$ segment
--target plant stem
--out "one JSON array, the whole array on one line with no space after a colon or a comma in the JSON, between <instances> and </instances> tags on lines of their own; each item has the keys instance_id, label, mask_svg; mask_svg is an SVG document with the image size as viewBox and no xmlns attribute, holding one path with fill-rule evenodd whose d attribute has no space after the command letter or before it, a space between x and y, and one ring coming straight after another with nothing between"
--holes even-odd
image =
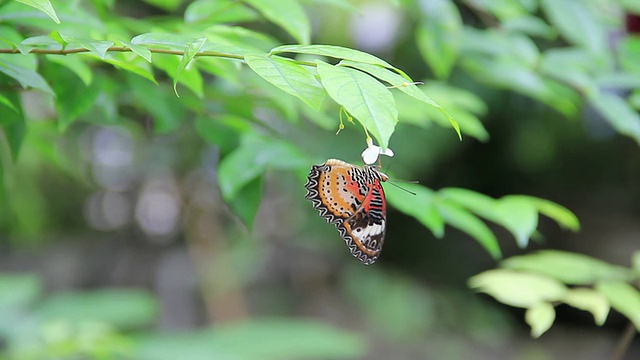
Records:
<instances>
[{"instance_id":1,"label":"plant stem","mask_svg":"<svg viewBox=\"0 0 640 360\"><path fill-rule=\"evenodd\" d=\"M612 355L611 360L623 360L632 341L636 334L636 329L633 323L629 322L618 342L616 346Z\"/></svg>"}]
</instances>

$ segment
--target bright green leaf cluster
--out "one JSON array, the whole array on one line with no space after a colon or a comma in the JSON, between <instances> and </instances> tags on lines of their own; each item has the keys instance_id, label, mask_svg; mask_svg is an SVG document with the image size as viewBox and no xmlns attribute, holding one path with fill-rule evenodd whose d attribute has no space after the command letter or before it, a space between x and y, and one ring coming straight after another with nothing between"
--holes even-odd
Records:
<instances>
[{"instance_id":1,"label":"bright green leaf cluster","mask_svg":"<svg viewBox=\"0 0 640 360\"><path fill-rule=\"evenodd\" d=\"M469 279L469 286L475 290L489 294L502 303L512 306L526 308L525 319L531 328L533 337L538 337L548 330L554 322L555 316L554 306L561 303L592 313L596 325L603 325L611 307L629 318L640 331L640 292L629 283L639 279L638 273L630 269L614 265L583 255L560 251L546 250L527 255L512 257L501 262L502 269L488 270ZM571 285L579 285L583 287L568 287Z\"/></svg>"}]
</instances>

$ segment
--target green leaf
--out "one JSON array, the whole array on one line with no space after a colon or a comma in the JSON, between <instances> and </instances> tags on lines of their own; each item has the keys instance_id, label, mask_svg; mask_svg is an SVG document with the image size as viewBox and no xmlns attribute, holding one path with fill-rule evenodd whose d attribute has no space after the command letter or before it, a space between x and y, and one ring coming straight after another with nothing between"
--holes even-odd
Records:
<instances>
[{"instance_id":1,"label":"green leaf","mask_svg":"<svg viewBox=\"0 0 640 360\"><path fill-rule=\"evenodd\" d=\"M512 257L501 262L501 267L516 270L533 272L546 275L563 282L564 283L574 285L589 285L599 281L619 280L626 281L632 279L632 272L628 269L620 266L616 266L594 258L585 255L555 250L547 250L525 255Z\"/></svg>"},{"instance_id":2,"label":"green leaf","mask_svg":"<svg viewBox=\"0 0 640 360\"><path fill-rule=\"evenodd\" d=\"M93 72L83 59L79 56L65 56L63 57L55 55L46 55L47 60L50 62L55 63L66 68L71 71L80 78L85 86L89 86L93 79Z\"/></svg>"},{"instance_id":3,"label":"green leaf","mask_svg":"<svg viewBox=\"0 0 640 360\"><path fill-rule=\"evenodd\" d=\"M542 275L518 272L510 270L500 269L495 269L483 272L470 278L468 282L469 286L475 290L489 294L497 300L505 304L516 307L524 308L528 308L543 302L548 302L561 301L569 290L560 282L552 278Z\"/></svg>"},{"instance_id":4,"label":"green leaf","mask_svg":"<svg viewBox=\"0 0 640 360\"><path fill-rule=\"evenodd\" d=\"M209 143L217 145L220 149L222 153L227 153L239 147L239 134L250 131L250 127L247 120L234 115L221 115L214 117L202 117L195 120L195 128L199 136Z\"/></svg>"},{"instance_id":5,"label":"green leaf","mask_svg":"<svg viewBox=\"0 0 640 360\"><path fill-rule=\"evenodd\" d=\"M564 207L548 200L529 196L510 196L513 197L520 197L531 203L540 213L556 221L561 226L572 231L577 232L580 228L580 224L578 218L571 211Z\"/></svg>"},{"instance_id":6,"label":"green leaf","mask_svg":"<svg viewBox=\"0 0 640 360\"><path fill-rule=\"evenodd\" d=\"M535 207L526 199L515 196L505 196L499 200L497 209L499 222L498 223L502 225L510 231L516 239L517 244L522 248L527 246L530 237L536 229L538 224L538 215Z\"/></svg>"},{"instance_id":7,"label":"green leaf","mask_svg":"<svg viewBox=\"0 0 640 360\"><path fill-rule=\"evenodd\" d=\"M304 156L295 148L287 143L275 141L260 137L252 133L246 133L241 141L241 146L221 160L218 170L218 179L221 192L225 201L230 201L234 199L244 187L252 181L266 172L267 168L286 169L293 169L306 168L309 163L308 159Z\"/></svg>"},{"instance_id":8,"label":"green leaf","mask_svg":"<svg viewBox=\"0 0 640 360\"><path fill-rule=\"evenodd\" d=\"M555 319L555 311L553 305L547 302L540 302L529 307L525 313L525 320L531 328L531 336L535 338L539 337L551 327Z\"/></svg>"},{"instance_id":9,"label":"green leaf","mask_svg":"<svg viewBox=\"0 0 640 360\"><path fill-rule=\"evenodd\" d=\"M256 12L243 4L230 0L196 0L187 6L184 15L185 23L193 23L200 22L208 24L215 23L237 23L248 22L256 20L258 16Z\"/></svg>"},{"instance_id":10,"label":"green leaf","mask_svg":"<svg viewBox=\"0 0 640 360\"><path fill-rule=\"evenodd\" d=\"M104 59L106 53L110 47L114 45L113 41L100 40L90 39L76 38L76 37L60 33L59 36L67 43L67 47L77 45L83 48L88 50L102 59Z\"/></svg>"},{"instance_id":11,"label":"green leaf","mask_svg":"<svg viewBox=\"0 0 640 360\"><path fill-rule=\"evenodd\" d=\"M180 105L180 100L173 96L164 89L156 84L144 80L137 76L130 76L127 78L132 97L132 103L153 115L153 127L155 132L160 133L168 133L176 130L182 124L185 119L185 107Z\"/></svg>"},{"instance_id":12,"label":"green leaf","mask_svg":"<svg viewBox=\"0 0 640 360\"><path fill-rule=\"evenodd\" d=\"M341 105L363 125L378 141L383 150L387 148L390 137L394 131L398 115L393 96L387 88L378 81L366 74L357 70L345 67L333 66L320 61L316 61L322 84L334 101Z\"/></svg>"},{"instance_id":13,"label":"green leaf","mask_svg":"<svg viewBox=\"0 0 640 360\"><path fill-rule=\"evenodd\" d=\"M620 96L609 93L599 93L601 94L589 97L589 102L615 130L634 139L640 145L640 115L623 99Z\"/></svg>"},{"instance_id":14,"label":"green leaf","mask_svg":"<svg viewBox=\"0 0 640 360\"><path fill-rule=\"evenodd\" d=\"M406 82L406 78L386 68L376 65L365 63L344 60L339 64L352 67L368 73L392 85L393 88L396 88L408 95L420 101L437 108L449 121L451 125L457 133L461 141L462 137L458 123L436 102L427 95L413 83Z\"/></svg>"},{"instance_id":15,"label":"green leaf","mask_svg":"<svg viewBox=\"0 0 640 360\"><path fill-rule=\"evenodd\" d=\"M517 32L532 36L537 36L547 40L553 40L558 36L556 29L548 24L541 18L531 15L526 15L506 20L501 23L501 28L509 32Z\"/></svg>"},{"instance_id":16,"label":"green leaf","mask_svg":"<svg viewBox=\"0 0 640 360\"><path fill-rule=\"evenodd\" d=\"M9 98L0 93L0 105L1 105L16 113L18 113L20 112L19 107L14 104Z\"/></svg>"},{"instance_id":17,"label":"green leaf","mask_svg":"<svg viewBox=\"0 0 640 360\"><path fill-rule=\"evenodd\" d=\"M51 88L40 74L33 70L10 63L0 61L0 71L10 77L13 78L19 82L23 88L32 87L43 91L51 95L55 95Z\"/></svg>"},{"instance_id":18,"label":"green leaf","mask_svg":"<svg viewBox=\"0 0 640 360\"><path fill-rule=\"evenodd\" d=\"M55 102L59 129L64 130L81 116L92 108L99 94L100 88L97 84L86 86L79 77L73 75L71 71L66 68L59 65L48 64L48 73L56 95Z\"/></svg>"},{"instance_id":19,"label":"green leaf","mask_svg":"<svg viewBox=\"0 0 640 360\"><path fill-rule=\"evenodd\" d=\"M445 219L446 223L466 233L480 243L495 260L502 258L501 250L497 239L491 230L482 221L472 214L464 209L459 204L446 200L441 200L436 203L437 209L441 216Z\"/></svg>"},{"instance_id":20,"label":"green leaf","mask_svg":"<svg viewBox=\"0 0 640 360\"><path fill-rule=\"evenodd\" d=\"M191 90L194 94L200 98L204 97L204 86L202 77L197 68L189 68L179 74L180 76L179 82ZM178 74L178 68L180 60L176 56L160 54L155 54L153 57L153 66L158 67L168 74L171 78L175 79Z\"/></svg>"},{"instance_id":21,"label":"green leaf","mask_svg":"<svg viewBox=\"0 0 640 360\"><path fill-rule=\"evenodd\" d=\"M594 317L595 322L598 326L602 326L606 320L610 309L609 303L606 297L601 293L591 289L583 288L575 288L569 290L562 301L571 306L591 313Z\"/></svg>"},{"instance_id":22,"label":"green leaf","mask_svg":"<svg viewBox=\"0 0 640 360\"><path fill-rule=\"evenodd\" d=\"M282 45L271 50L271 54L286 53L296 53L316 55L365 63L381 66L399 71L399 70L383 60L373 55L360 51L348 48L338 46L326 45ZM401 73L409 81L413 81L408 77Z\"/></svg>"},{"instance_id":23,"label":"green leaf","mask_svg":"<svg viewBox=\"0 0 640 360\"><path fill-rule=\"evenodd\" d=\"M470 190L455 188L448 188L440 191L443 196L458 203L487 220L494 222L503 226L512 233L520 247L526 247L530 236L536 230L538 219L538 215L535 208L531 202L524 198L516 196L506 196L499 200L495 200L485 195Z\"/></svg>"},{"instance_id":24,"label":"green leaf","mask_svg":"<svg viewBox=\"0 0 640 360\"><path fill-rule=\"evenodd\" d=\"M247 54L244 58L251 69L264 79L284 91L299 98L312 108L318 110L323 102L326 94L323 88L316 78L315 75L306 68L288 59L277 56L268 56L260 54Z\"/></svg>"},{"instance_id":25,"label":"green leaf","mask_svg":"<svg viewBox=\"0 0 640 360\"><path fill-rule=\"evenodd\" d=\"M146 33L138 35L131 39L131 44L138 45L147 45L158 46L174 50L183 50L187 44L193 41L193 37L186 35L177 34L169 33L163 33L157 32L155 33Z\"/></svg>"},{"instance_id":26,"label":"green leaf","mask_svg":"<svg viewBox=\"0 0 640 360\"><path fill-rule=\"evenodd\" d=\"M632 321L636 328L640 331L640 292L628 283L616 281L608 282L607 280L596 284L595 289L601 293L606 297L613 308L624 315Z\"/></svg>"},{"instance_id":27,"label":"green leaf","mask_svg":"<svg viewBox=\"0 0 640 360\"><path fill-rule=\"evenodd\" d=\"M201 49L207 39L205 38L199 38L192 41L187 44L183 54L175 72L173 79L173 89L175 94L179 97L177 90L177 84L179 80L181 75L186 68L196 55ZM204 96L200 93L200 97Z\"/></svg>"},{"instance_id":28,"label":"green leaf","mask_svg":"<svg viewBox=\"0 0 640 360\"><path fill-rule=\"evenodd\" d=\"M60 24L60 21L50 1L48 0L14 0L16 1L25 4L41 11L48 15L55 23Z\"/></svg>"},{"instance_id":29,"label":"green leaf","mask_svg":"<svg viewBox=\"0 0 640 360\"><path fill-rule=\"evenodd\" d=\"M572 42L582 46L594 52L600 52L605 51L607 46L606 39L606 30L596 17L592 9L587 3L574 0L542 0L541 5L543 9L550 21L559 31L563 37Z\"/></svg>"},{"instance_id":30,"label":"green leaf","mask_svg":"<svg viewBox=\"0 0 640 360\"><path fill-rule=\"evenodd\" d=\"M139 76L144 78L157 85L157 83L148 64L137 60L138 59L127 59L124 54L108 54L102 61L110 64L118 68Z\"/></svg>"},{"instance_id":31,"label":"green leaf","mask_svg":"<svg viewBox=\"0 0 640 360\"><path fill-rule=\"evenodd\" d=\"M226 201L235 215L239 217L243 224L250 230L252 230L255 218L258 211L262 199L263 177L258 175L257 177L245 184L239 192L230 200Z\"/></svg>"},{"instance_id":32,"label":"green leaf","mask_svg":"<svg viewBox=\"0 0 640 360\"><path fill-rule=\"evenodd\" d=\"M22 273L5 273L0 276L0 311L15 310L18 308L27 308L33 304L41 295L43 291L43 284L39 277L34 274Z\"/></svg>"},{"instance_id":33,"label":"green leaf","mask_svg":"<svg viewBox=\"0 0 640 360\"><path fill-rule=\"evenodd\" d=\"M295 0L280 0L276 1L264 0L243 0L247 3L258 10L265 18L284 29L295 39L302 44L308 44L310 41L311 25L308 17L299 2Z\"/></svg>"},{"instance_id":34,"label":"green leaf","mask_svg":"<svg viewBox=\"0 0 640 360\"><path fill-rule=\"evenodd\" d=\"M411 184L402 184L403 190L390 185L385 187L386 198L389 204L398 210L408 215L413 217L425 226L430 229L433 234L438 238L442 238L444 234L444 220L440 214L435 208L433 201L434 194L432 190L419 185Z\"/></svg>"},{"instance_id":35,"label":"green leaf","mask_svg":"<svg viewBox=\"0 0 640 360\"><path fill-rule=\"evenodd\" d=\"M35 311L36 316L42 319L66 319L79 322L94 321L100 321L109 323L121 329L132 329L150 325L156 320L158 312L158 302L150 293L141 290L109 289L100 290L56 293L45 300Z\"/></svg>"},{"instance_id":36,"label":"green leaf","mask_svg":"<svg viewBox=\"0 0 640 360\"><path fill-rule=\"evenodd\" d=\"M152 54L150 50L143 46L134 44L127 42L122 42L123 46L130 48L132 52L136 54L144 59L151 64L152 60Z\"/></svg>"},{"instance_id":37,"label":"green leaf","mask_svg":"<svg viewBox=\"0 0 640 360\"><path fill-rule=\"evenodd\" d=\"M26 134L26 125L24 112L19 93L14 91L2 94L5 101L0 103L0 127L9 146L10 154L13 161L17 160L20 149ZM1 200L4 186L0 192L0 198ZM3 178L0 172L0 186Z\"/></svg>"},{"instance_id":38,"label":"green leaf","mask_svg":"<svg viewBox=\"0 0 640 360\"><path fill-rule=\"evenodd\" d=\"M176 11L181 5L184 1L185 0L145 0L143 1L147 3L170 12Z\"/></svg>"},{"instance_id":39,"label":"green leaf","mask_svg":"<svg viewBox=\"0 0 640 360\"><path fill-rule=\"evenodd\" d=\"M425 16L425 20L420 23L416 30L416 40L420 53L437 77L441 79L446 79L449 75L455 64L458 55L461 36L462 34L462 21L457 8L450 0L435 0L424 3L423 9Z\"/></svg>"}]
</instances>

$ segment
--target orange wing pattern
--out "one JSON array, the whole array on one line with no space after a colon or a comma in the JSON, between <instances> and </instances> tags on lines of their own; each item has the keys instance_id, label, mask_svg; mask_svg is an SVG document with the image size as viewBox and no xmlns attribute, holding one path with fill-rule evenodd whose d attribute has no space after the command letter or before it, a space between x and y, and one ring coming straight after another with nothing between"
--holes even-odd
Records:
<instances>
[{"instance_id":1,"label":"orange wing pattern","mask_svg":"<svg viewBox=\"0 0 640 360\"><path fill-rule=\"evenodd\" d=\"M386 225L386 202L381 182L388 180L387 176L372 166L358 167L337 159L330 159L321 165L314 165L309 173L308 181L305 185L307 191L306 198L312 201L313 207L319 210L321 216L336 226L341 236L345 241L352 255L367 265L373 264L377 259L383 245Z\"/></svg>"}]
</instances>

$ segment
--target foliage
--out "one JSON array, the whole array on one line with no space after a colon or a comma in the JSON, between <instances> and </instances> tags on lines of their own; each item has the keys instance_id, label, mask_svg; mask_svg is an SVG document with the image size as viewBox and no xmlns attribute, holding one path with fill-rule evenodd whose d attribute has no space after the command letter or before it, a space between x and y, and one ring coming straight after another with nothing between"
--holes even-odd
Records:
<instances>
[{"instance_id":1,"label":"foliage","mask_svg":"<svg viewBox=\"0 0 640 360\"><path fill-rule=\"evenodd\" d=\"M37 235L55 228L56 214L48 209L55 199L48 198L36 175L45 170L75 178L81 191L93 181L83 167L82 137L76 135L91 127L119 132L133 143L151 143L164 135L180 135L200 150L213 146L217 151L215 174L223 199L249 229L254 223L263 195L265 181L272 172L286 172L302 179L312 163L332 155L334 140L320 134L343 128L337 119L344 112L384 149L393 142L392 134L402 126L452 142L489 139L489 133L480 119L488 113L488 102L457 82L454 74L475 80L477 89L513 91L536 100L568 119L576 118L585 106L594 110L618 132L640 143L640 117L636 110L640 93L639 38L624 36L613 47L606 41L609 30L622 27L617 15L626 10L629 2L525 1L463 1L457 5L450 0L399 1L423 62L431 71L421 85L402 70L379 57L344 46L312 44L311 20L305 7L330 7L335 12L355 11L346 3L332 0L317 0L306 6L299 0L247 0L145 1L164 16L137 18L121 13L113 0L64 1L0 1L0 113L4 138L0 156L3 187L1 228L15 237ZM534 336L539 336L553 324L554 304L561 302L592 312L601 326L610 305L638 324L637 292L630 284L636 277L630 269L619 269L579 255L546 252L503 261L503 269L492 270L470 279L470 285L509 305L525 307ZM389 205L419 221L438 238L444 237L445 223L472 236L495 260L503 256L495 232L479 218L505 227L523 249L537 232L540 213L567 229L577 232L580 223L569 210L550 201L523 195L508 195L495 199L471 190L456 188L433 189L411 183L405 188L416 195L386 186ZM359 339L347 333L342 341L321 325L301 323L279 324L277 320L228 331L239 338L256 339L276 327L284 334L299 334L302 345L312 343L307 333L320 332L321 358L360 355ZM143 310L137 326L153 318L151 300L129 293ZM118 352L123 345L117 332L110 328L95 330ZM105 294L68 295L91 311ZM52 312L70 301L63 296L42 307ZM592 270L581 272L554 272L554 267ZM120 330L117 319L99 319ZM26 292L38 293L37 285L23 285ZM148 342L162 344L168 339L152 336ZM589 289L568 289L566 285L589 285ZM453 127L457 134L439 131L438 127ZM408 291L407 302L421 296ZM303 357L303 350L282 356ZM91 318L77 307L77 317ZM343 342L333 353L328 345ZM467 24L463 19L469 13L473 15ZM422 150L424 144L408 144ZM630 302L616 301L621 295ZM151 345L144 350L156 354Z\"/></svg>"},{"instance_id":2,"label":"foliage","mask_svg":"<svg viewBox=\"0 0 640 360\"><path fill-rule=\"evenodd\" d=\"M501 262L501 269L489 270L473 277L468 281L471 287L491 295L501 302L513 306L527 309L526 320L531 327L532 336L539 337L551 327L555 318L554 306L562 303L591 313L597 325L603 325L611 307L630 318L640 332L640 320L638 316L640 309L640 292L628 283L637 282L640 275L640 269L617 266L583 255L560 251L548 250L526 255L512 257ZM640 253L635 253L633 257L639 257Z\"/></svg>"}]
</instances>

